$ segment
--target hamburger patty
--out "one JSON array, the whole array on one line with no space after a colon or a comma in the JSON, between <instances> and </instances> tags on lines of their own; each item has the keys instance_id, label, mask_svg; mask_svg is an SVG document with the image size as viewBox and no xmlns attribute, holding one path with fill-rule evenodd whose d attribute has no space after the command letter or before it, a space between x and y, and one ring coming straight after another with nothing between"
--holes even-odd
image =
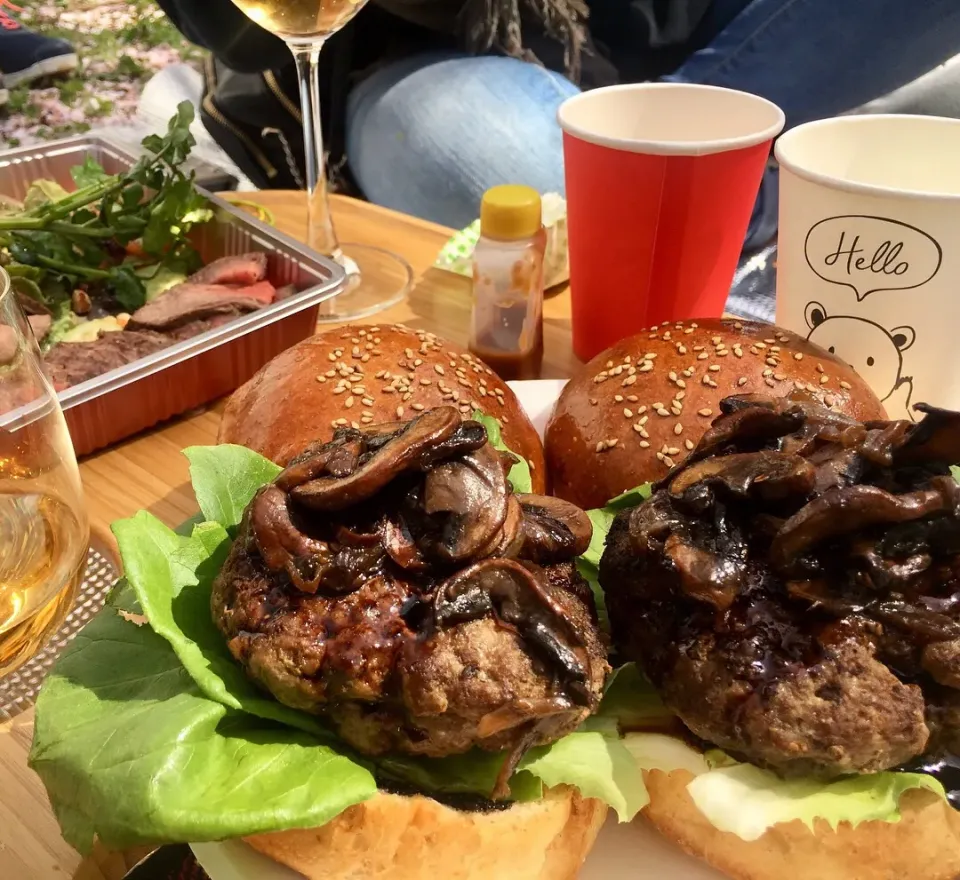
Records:
<instances>
[{"instance_id":1,"label":"hamburger patty","mask_svg":"<svg viewBox=\"0 0 960 880\"><path fill-rule=\"evenodd\" d=\"M214 585L211 611L232 652L253 679L286 705L327 716L344 740L368 755L395 751L433 756L456 754L474 747L511 750L517 760L527 747L549 742L574 729L598 704L608 666L597 629L592 594L571 561L590 543L590 522L582 511L556 499L511 494L505 475L508 463L489 444L481 424L461 421L455 408L438 408L405 425L338 431L333 441L307 450L254 498L246 512L230 554Z\"/></svg>"},{"instance_id":2,"label":"hamburger patty","mask_svg":"<svg viewBox=\"0 0 960 880\"><path fill-rule=\"evenodd\" d=\"M929 409L923 422L859 422L806 401L769 401L748 396L724 400L723 412L685 463L662 480L648 503L617 515L599 568L616 645L626 656L639 661L668 704L696 735L752 762L789 774L839 775L893 768L932 750L951 748L958 739L960 664L960 493L946 463L960 461L960 415Z\"/></svg>"}]
</instances>

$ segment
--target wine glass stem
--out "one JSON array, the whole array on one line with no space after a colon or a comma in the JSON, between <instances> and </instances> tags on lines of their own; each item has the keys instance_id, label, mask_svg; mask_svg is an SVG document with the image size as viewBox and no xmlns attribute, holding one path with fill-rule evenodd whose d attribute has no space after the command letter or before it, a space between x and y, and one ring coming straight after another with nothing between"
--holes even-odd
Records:
<instances>
[{"instance_id":1,"label":"wine glass stem","mask_svg":"<svg viewBox=\"0 0 960 880\"><path fill-rule=\"evenodd\" d=\"M325 255L339 260L341 255L329 208L321 120L319 84L319 53L324 43L323 39L304 42L289 41L289 46L295 58L300 90L305 152L307 203L307 245Z\"/></svg>"}]
</instances>

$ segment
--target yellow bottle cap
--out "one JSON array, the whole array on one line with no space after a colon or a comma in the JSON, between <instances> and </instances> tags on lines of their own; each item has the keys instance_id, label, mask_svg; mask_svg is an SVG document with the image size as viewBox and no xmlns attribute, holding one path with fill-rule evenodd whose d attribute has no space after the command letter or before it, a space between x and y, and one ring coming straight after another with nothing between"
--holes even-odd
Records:
<instances>
[{"instance_id":1,"label":"yellow bottle cap","mask_svg":"<svg viewBox=\"0 0 960 880\"><path fill-rule=\"evenodd\" d=\"M541 226L541 199L536 190L528 186L511 184L492 187L484 193L481 205L481 235L498 240L513 241L531 237L537 233Z\"/></svg>"}]
</instances>

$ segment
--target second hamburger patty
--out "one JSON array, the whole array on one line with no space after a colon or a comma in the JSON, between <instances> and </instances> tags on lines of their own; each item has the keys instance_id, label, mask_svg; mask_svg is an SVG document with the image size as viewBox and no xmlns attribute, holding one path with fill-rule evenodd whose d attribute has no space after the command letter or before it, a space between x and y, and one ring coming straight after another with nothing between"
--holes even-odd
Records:
<instances>
[{"instance_id":1,"label":"second hamburger patty","mask_svg":"<svg viewBox=\"0 0 960 880\"><path fill-rule=\"evenodd\" d=\"M805 401L765 401L750 397L725 400L724 410L687 461L658 485L649 503L617 515L599 568L616 644L629 658L638 659L669 705L695 734L745 759L787 773L829 775L885 770L955 742L960 672L960 491L946 464L960 459L959 415L931 410L924 422L859 422Z\"/></svg>"}]
</instances>

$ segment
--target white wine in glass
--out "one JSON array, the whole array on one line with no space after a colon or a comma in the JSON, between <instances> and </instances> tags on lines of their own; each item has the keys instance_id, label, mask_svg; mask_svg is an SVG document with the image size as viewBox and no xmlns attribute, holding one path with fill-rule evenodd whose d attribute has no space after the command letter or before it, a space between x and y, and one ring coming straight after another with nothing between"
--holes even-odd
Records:
<instances>
[{"instance_id":1,"label":"white wine in glass","mask_svg":"<svg viewBox=\"0 0 960 880\"><path fill-rule=\"evenodd\" d=\"M31 657L60 626L71 607L85 568L89 534L76 459L57 397L43 373L40 353L5 272L0 268L0 676L12 671Z\"/></svg>"},{"instance_id":2,"label":"white wine in glass","mask_svg":"<svg viewBox=\"0 0 960 880\"><path fill-rule=\"evenodd\" d=\"M232 0L250 19L285 41L293 53L297 68L301 99L305 154L307 199L307 245L339 262L348 270L348 287L321 307L320 321L344 321L373 314L400 301L411 288L413 273L408 263L396 254L374 246L339 242L331 218L327 193L322 136L318 72L320 51L326 39L341 28L359 12L367 0Z\"/></svg>"}]
</instances>

